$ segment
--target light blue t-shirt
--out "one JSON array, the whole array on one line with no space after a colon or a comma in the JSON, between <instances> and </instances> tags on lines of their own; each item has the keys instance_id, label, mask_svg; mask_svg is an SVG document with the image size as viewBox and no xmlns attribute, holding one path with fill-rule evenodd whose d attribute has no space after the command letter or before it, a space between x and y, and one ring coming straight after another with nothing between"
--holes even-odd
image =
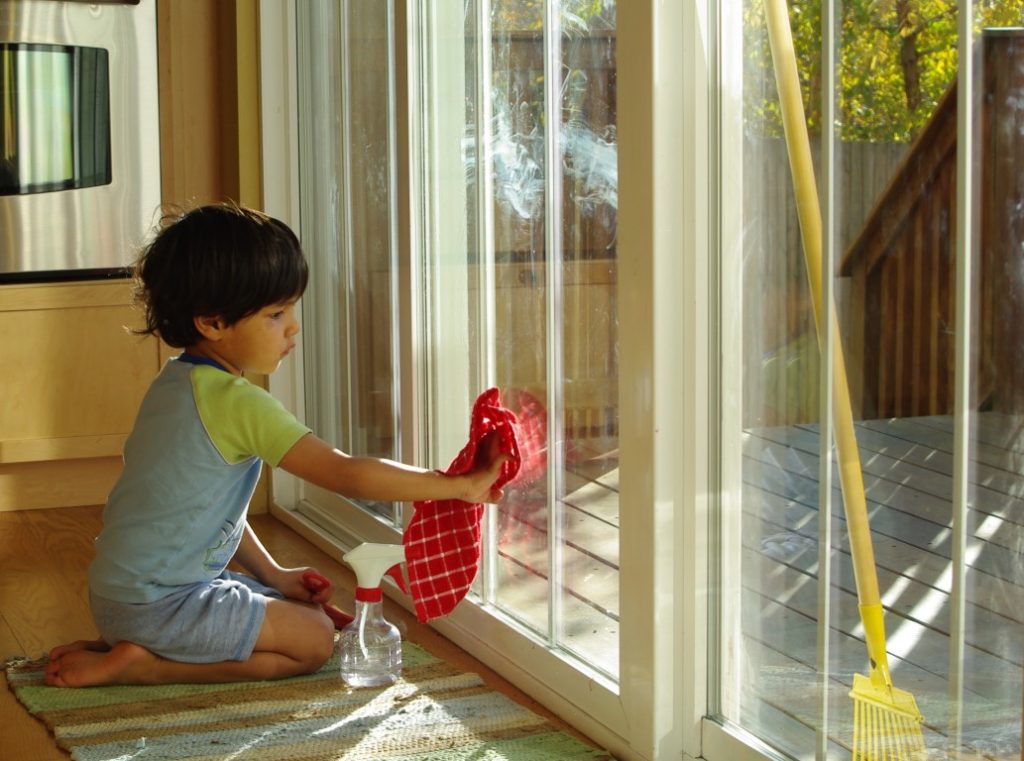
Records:
<instances>
[{"instance_id":1,"label":"light blue t-shirt","mask_svg":"<svg viewBox=\"0 0 1024 761\"><path fill-rule=\"evenodd\" d=\"M123 473L111 493L103 513L103 527L96 543L96 557L89 571L90 588L96 595L119 602L140 603L156 601L178 588L218 577L235 553L244 530L248 505L257 483L264 461L275 467L291 447L310 431L266 391L218 367L175 359L168 362L145 395L134 428L125 444Z\"/></svg>"}]
</instances>

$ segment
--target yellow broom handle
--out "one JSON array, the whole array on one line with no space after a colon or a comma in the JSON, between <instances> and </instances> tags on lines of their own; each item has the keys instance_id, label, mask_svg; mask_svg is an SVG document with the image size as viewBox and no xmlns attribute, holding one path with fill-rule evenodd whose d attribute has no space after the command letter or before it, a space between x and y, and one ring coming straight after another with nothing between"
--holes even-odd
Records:
<instances>
[{"instance_id":1,"label":"yellow broom handle","mask_svg":"<svg viewBox=\"0 0 1024 761\"><path fill-rule=\"evenodd\" d=\"M783 123L794 186L808 278L811 290L819 341L823 342L823 306L821 293L822 249L821 217L786 0L764 0L771 49L782 111ZM833 357L833 423L839 463L839 471L860 607L881 605L866 506L860 459L855 433L850 395L837 319L833 306L828 315L832 337Z\"/></svg>"}]
</instances>

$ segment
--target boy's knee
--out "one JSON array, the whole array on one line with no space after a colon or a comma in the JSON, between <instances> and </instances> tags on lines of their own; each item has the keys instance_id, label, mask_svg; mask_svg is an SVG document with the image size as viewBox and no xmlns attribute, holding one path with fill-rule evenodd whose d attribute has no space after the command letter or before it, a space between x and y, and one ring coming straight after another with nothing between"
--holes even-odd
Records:
<instances>
[{"instance_id":1,"label":"boy's knee","mask_svg":"<svg viewBox=\"0 0 1024 761\"><path fill-rule=\"evenodd\" d=\"M334 655L334 632L333 627L328 631L327 635L320 640L320 646L318 650L317 657L320 662L319 665L321 666L327 662Z\"/></svg>"},{"instance_id":2,"label":"boy's knee","mask_svg":"<svg viewBox=\"0 0 1024 761\"><path fill-rule=\"evenodd\" d=\"M314 631L310 632L309 648L305 662L309 672L315 671L322 667L332 656L334 652L334 628L329 618L324 614L322 622L318 621Z\"/></svg>"}]
</instances>

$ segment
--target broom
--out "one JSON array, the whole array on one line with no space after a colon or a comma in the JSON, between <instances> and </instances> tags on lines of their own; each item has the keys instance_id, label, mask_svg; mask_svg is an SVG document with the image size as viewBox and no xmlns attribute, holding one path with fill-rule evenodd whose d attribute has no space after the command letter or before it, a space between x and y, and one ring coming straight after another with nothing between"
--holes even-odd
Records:
<instances>
[{"instance_id":1,"label":"broom","mask_svg":"<svg viewBox=\"0 0 1024 761\"><path fill-rule=\"evenodd\" d=\"M831 331L833 351L833 417L839 472L850 541L861 620L863 624L870 665L870 676L855 674L850 696L854 702L853 761L895 761L926 757L921 726L923 719L912 693L894 688L888 664L883 615L868 520L865 494L842 346L834 306L825 317L821 291L822 249L821 219L786 0L764 0L769 37L795 194L817 332L821 343L826 329Z\"/></svg>"}]
</instances>

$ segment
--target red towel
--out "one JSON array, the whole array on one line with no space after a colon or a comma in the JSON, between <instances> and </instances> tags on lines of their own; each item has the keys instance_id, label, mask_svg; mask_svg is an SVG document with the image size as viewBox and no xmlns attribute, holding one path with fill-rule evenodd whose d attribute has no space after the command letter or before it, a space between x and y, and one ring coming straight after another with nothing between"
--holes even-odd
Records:
<instances>
[{"instance_id":1,"label":"red towel","mask_svg":"<svg viewBox=\"0 0 1024 761\"><path fill-rule=\"evenodd\" d=\"M451 612L468 592L478 571L481 553L480 545L483 504L452 500L416 502L414 516L403 536L410 591L419 621L423 623ZM474 403L468 443L444 472L448 475L459 475L486 464L491 438L497 436L499 451L510 456L503 466L495 485L501 487L515 477L521 465L521 458L516 437L516 416L501 406L498 389L492 388L481 394Z\"/></svg>"}]
</instances>

